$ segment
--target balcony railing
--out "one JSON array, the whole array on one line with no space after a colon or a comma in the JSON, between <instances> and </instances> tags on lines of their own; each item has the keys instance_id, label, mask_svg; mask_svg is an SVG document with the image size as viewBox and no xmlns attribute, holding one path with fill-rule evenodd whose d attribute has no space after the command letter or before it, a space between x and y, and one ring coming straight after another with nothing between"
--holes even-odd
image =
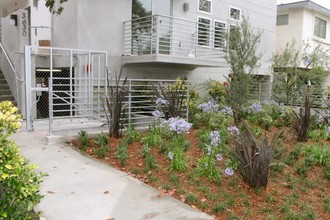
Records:
<instances>
[{"instance_id":1,"label":"balcony railing","mask_svg":"<svg viewBox=\"0 0 330 220\"><path fill-rule=\"evenodd\" d=\"M226 43L225 38L227 30L223 27L219 26L212 26L207 22L196 22L160 15L155 15L153 16L143 17L124 22L124 34L125 38L124 43L124 55L128 56L149 55L169 55L174 56L210 60L219 60L224 57L226 49Z\"/></svg>"}]
</instances>

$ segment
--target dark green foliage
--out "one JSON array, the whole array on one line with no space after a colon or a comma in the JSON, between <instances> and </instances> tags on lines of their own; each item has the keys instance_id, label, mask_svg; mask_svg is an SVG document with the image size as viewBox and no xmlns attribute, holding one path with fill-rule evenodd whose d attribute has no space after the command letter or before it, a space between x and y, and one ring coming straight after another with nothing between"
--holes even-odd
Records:
<instances>
[{"instance_id":1,"label":"dark green foliage","mask_svg":"<svg viewBox=\"0 0 330 220\"><path fill-rule=\"evenodd\" d=\"M109 133L110 137L119 138L121 135L121 130L123 127L123 122L122 118L123 110L123 102L125 98L125 96L129 93L128 88L129 87L125 86L125 85L127 81L127 76L122 82L121 77L122 73L122 69L121 67L119 75L115 74L115 78L111 78L111 77L109 73L107 75L107 87L108 94L105 95L105 102L104 109L106 113L108 126L109 126Z\"/></svg>"},{"instance_id":2,"label":"dark green foliage","mask_svg":"<svg viewBox=\"0 0 330 220\"><path fill-rule=\"evenodd\" d=\"M259 187L266 187L268 182L269 176L269 168L274 156L274 151L277 139L277 135L275 134L271 143L268 145L268 140L266 136L263 136L259 142L247 124L243 120L244 130L238 135L237 135L234 143L235 147L233 154L236 160L237 159L239 164L238 169L244 181L248 183L252 188Z\"/></svg>"},{"instance_id":3,"label":"dark green foliage","mask_svg":"<svg viewBox=\"0 0 330 220\"><path fill-rule=\"evenodd\" d=\"M150 149L148 145L144 145L142 149L142 152L141 153L143 157L145 160L145 165L146 171L150 171L150 170L155 168L156 166L155 158L152 155L150 151Z\"/></svg>"},{"instance_id":4,"label":"dark green foliage","mask_svg":"<svg viewBox=\"0 0 330 220\"><path fill-rule=\"evenodd\" d=\"M78 139L79 143L79 146L81 150L86 150L89 146L89 138L87 132L85 130L81 130L78 134L79 135Z\"/></svg>"},{"instance_id":5,"label":"dark green foliage","mask_svg":"<svg viewBox=\"0 0 330 220\"><path fill-rule=\"evenodd\" d=\"M304 105L299 108L299 114L295 114L295 120L293 123L293 128L295 129L297 136L297 140L301 142L305 142L307 140L308 132L311 122L311 113L312 101L310 100L310 96L309 91L306 93ZM309 88L306 89L309 90Z\"/></svg>"},{"instance_id":6,"label":"dark green foliage","mask_svg":"<svg viewBox=\"0 0 330 220\"><path fill-rule=\"evenodd\" d=\"M60 14L63 12L64 8L61 4L68 1L69 0L46 0L45 2L45 6L48 8L51 13L59 15Z\"/></svg>"}]
</instances>

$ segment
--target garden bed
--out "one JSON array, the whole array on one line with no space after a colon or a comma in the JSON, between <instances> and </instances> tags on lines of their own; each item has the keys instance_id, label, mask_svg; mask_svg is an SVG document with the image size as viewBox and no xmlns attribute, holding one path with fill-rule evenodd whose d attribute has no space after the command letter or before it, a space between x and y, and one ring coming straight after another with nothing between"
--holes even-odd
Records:
<instances>
[{"instance_id":1,"label":"garden bed","mask_svg":"<svg viewBox=\"0 0 330 220\"><path fill-rule=\"evenodd\" d=\"M295 141L294 135L289 128L283 128L284 134L280 138L283 144L276 151L281 153L281 157L276 159L272 164L267 188L250 188L240 177L238 172L231 176L226 175L224 171L228 165L224 160L216 161L216 165L222 173L220 178L213 179L205 176L195 175L199 160L203 157L204 153L199 136L203 129L190 129L189 133L184 135L185 139L189 141L189 146L185 152L187 157L187 168L183 171L176 171L171 168L171 161L168 155L158 146L150 147L150 153L154 159L151 165L143 154L144 144L143 137L148 137L148 132L142 133L140 138L134 139L127 147L127 157L124 163L118 157L118 148L124 139L109 139L108 150L102 157L96 155L94 149L100 149L95 143L95 139L89 139L89 145L84 150L90 155L101 160L118 169L158 189L159 189L159 200L166 194L174 197L188 204L195 209L198 209L213 216L217 219L330 219L330 186L329 175L326 179L324 166L314 164L303 169L308 153L309 146L316 144L329 147L328 141L318 142L310 140L306 143L300 144ZM81 150L80 141L74 140L71 144ZM267 133L269 137L278 129L272 128ZM227 145L231 145L230 139Z\"/></svg>"}]
</instances>

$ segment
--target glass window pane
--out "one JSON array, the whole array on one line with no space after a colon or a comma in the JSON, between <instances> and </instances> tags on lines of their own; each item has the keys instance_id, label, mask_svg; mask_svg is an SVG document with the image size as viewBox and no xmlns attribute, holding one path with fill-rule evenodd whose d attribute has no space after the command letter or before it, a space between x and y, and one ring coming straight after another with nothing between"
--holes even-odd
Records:
<instances>
[{"instance_id":1,"label":"glass window pane","mask_svg":"<svg viewBox=\"0 0 330 220\"><path fill-rule=\"evenodd\" d=\"M211 20L209 19L203 18L199 18L198 21L198 45L203 46L209 46L210 44L210 28Z\"/></svg>"},{"instance_id":2,"label":"glass window pane","mask_svg":"<svg viewBox=\"0 0 330 220\"><path fill-rule=\"evenodd\" d=\"M211 0L199 0L199 10L204 12L211 13Z\"/></svg>"},{"instance_id":3,"label":"glass window pane","mask_svg":"<svg viewBox=\"0 0 330 220\"><path fill-rule=\"evenodd\" d=\"M216 21L215 23L214 44L214 48L217 48L224 49L225 45L225 23Z\"/></svg>"},{"instance_id":4,"label":"glass window pane","mask_svg":"<svg viewBox=\"0 0 330 220\"><path fill-rule=\"evenodd\" d=\"M317 17L315 17L314 31L314 35L318 37L326 39L324 38L326 38L326 34L327 22L324 20Z\"/></svg>"},{"instance_id":5,"label":"glass window pane","mask_svg":"<svg viewBox=\"0 0 330 220\"><path fill-rule=\"evenodd\" d=\"M230 8L230 18L234 20L238 20L239 22L241 15L241 10L239 9L234 8Z\"/></svg>"},{"instance_id":6,"label":"glass window pane","mask_svg":"<svg viewBox=\"0 0 330 220\"><path fill-rule=\"evenodd\" d=\"M283 25L288 25L289 21L289 16L288 14L284 14L282 15L277 15L276 25L278 26Z\"/></svg>"}]
</instances>

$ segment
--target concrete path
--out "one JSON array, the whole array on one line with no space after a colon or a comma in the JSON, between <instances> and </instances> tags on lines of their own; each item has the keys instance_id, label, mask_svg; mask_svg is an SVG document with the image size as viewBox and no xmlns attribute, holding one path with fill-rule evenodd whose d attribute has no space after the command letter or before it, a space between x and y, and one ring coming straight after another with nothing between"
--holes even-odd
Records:
<instances>
[{"instance_id":1,"label":"concrete path","mask_svg":"<svg viewBox=\"0 0 330 220\"><path fill-rule=\"evenodd\" d=\"M107 165L92 158L84 156L63 142L59 144L47 144L45 137L48 132L41 130L31 132L20 131L11 137L21 146L21 154L27 158L31 163L37 164L41 171L49 174L44 179L41 189L41 193L45 196L37 206L35 211L42 211L41 216L49 220L126 220L141 220L145 219L166 220L174 220L178 219L187 220L204 220L213 218L201 212L194 210L189 206L179 201L168 196L162 198L158 198L159 191Z\"/></svg>"}]
</instances>

